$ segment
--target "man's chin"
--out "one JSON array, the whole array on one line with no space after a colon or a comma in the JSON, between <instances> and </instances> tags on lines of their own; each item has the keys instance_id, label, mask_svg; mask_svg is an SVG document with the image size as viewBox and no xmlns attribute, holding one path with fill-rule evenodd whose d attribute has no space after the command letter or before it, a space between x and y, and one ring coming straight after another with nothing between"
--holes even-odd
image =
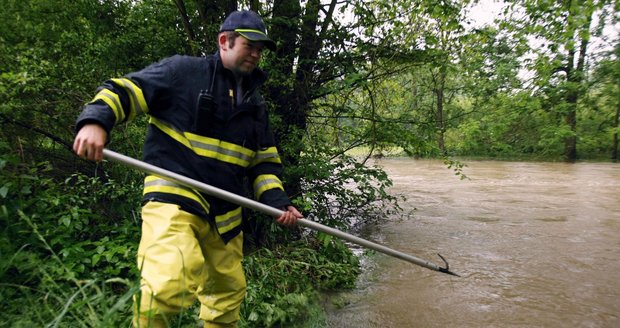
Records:
<instances>
[{"instance_id":1,"label":"man's chin","mask_svg":"<svg viewBox=\"0 0 620 328\"><path fill-rule=\"evenodd\" d=\"M256 68L256 66L254 65L248 67L243 69L243 71L244 71L246 75L250 75Z\"/></svg>"},{"instance_id":2,"label":"man's chin","mask_svg":"<svg viewBox=\"0 0 620 328\"><path fill-rule=\"evenodd\" d=\"M254 71L255 67L250 67L252 68L246 67L241 67L236 70L235 71L236 75L241 76L245 76L252 75L250 74Z\"/></svg>"}]
</instances>

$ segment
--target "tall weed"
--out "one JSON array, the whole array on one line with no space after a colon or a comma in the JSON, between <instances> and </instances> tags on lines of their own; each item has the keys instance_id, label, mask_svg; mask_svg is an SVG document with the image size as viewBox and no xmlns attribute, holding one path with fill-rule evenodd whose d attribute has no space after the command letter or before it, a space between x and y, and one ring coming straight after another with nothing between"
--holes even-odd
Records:
<instances>
[{"instance_id":1,"label":"tall weed","mask_svg":"<svg viewBox=\"0 0 620 328\"><path fill-rule=\"evenodd\" d=\"M17 157L8 153L0 157L0 301L3 309L0 313L0 326L15 327L117 327L125 321L120 318L131 318L126 313L131 307L127 306L137 285L133 262L138 232L135 220L125 220L115 209L118 203L139 205L139 199L131 196L140 192L131 184L125 184L126 188L118 188L114 181L76 175L60 182L50 177L52 168L48 163L24 164ZM103 203L104 198L110 206L103 217L94 210Z\"/></svg>"}]
</instances>

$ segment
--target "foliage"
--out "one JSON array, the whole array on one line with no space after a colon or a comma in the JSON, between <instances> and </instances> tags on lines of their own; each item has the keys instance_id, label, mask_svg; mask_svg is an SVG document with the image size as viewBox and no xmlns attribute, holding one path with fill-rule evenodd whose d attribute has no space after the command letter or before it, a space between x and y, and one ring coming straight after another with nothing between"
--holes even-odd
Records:
<instances>
[{"instance_id":1,"label":"foliage","mask_svg":"<svg viewBox=\"0 0 620 328\"><path fill-rule=\"evenodd\" d=\"M0 121L4 127L0 130L0 137L9 143L11 151L19 152L22 157L35 161L52 160L57 168L82 167L71 155L63 150L70 148L73 131L73 125L82 105L93 96L95 88L105 79L133 71L161 58L182 51L182 40L175 28L176 11L168 1L160 0L134 4L129 1L99 1L81 0L69 2L56 0L33 0L23 1L3 0L0 21L0 30L12 32L2 34L0 41L2 55L0 61ZM135 149L134 136L125 139L129 144L119 145L119 150ZM144 23L157 20L158 24Z\"/></svg>"},{"instance_id":2,"label":"foliage","mask_svg":"<svg viewBox=\"0 0 620 328\"><path fill-rule=\"evenodd\" d=\"M598 135L592 135L586 132L580 134L582 135L589 136L588 140L597 145L601 146L607 144L606 140L611 136L612 137L611 154L611 160L618 161L620 126L620 43L617 43L614 48L608 51L606 59L602 60L593 74L592 89L590 99L594 106L586 111L587 115L584 119L588 120L590 128L588 131L595 129L605 132Z\"/></svg>"},{"instance_id":3,"label":"foliage","mask_svg":"<svg viewBox=\"0 0 620 328\"><path fill-rule=\"evenodd\" d=\"M388 190L392 183L385 172L378 167L365 165L354 158L343 155L330 159L325 157L321 150L315 149L304 154L301 162L303 169L303 193L296 199L296 203L306 212L307 216L318 222L340 229L347 229L357 224L363 224L382 219L393 213L397 213L399 209L396 196L389 194ZM298 173L294 167L290 174Z\"/></svg>"},{"instance_id":4,"label":"foliage","mask_svg":"<svg viewBox=\"0 0 620 328\"><path fill-rule=\"evenodd\" d=\"M316 290L330 290L354 287L359 265L358 260L342 242L331 238L323 238L323 243L315 243L314 247L308 247L306 241L278 247L273 250L263 248L245 259L244 266L249 281L246 299L242 308L242 320L241 327L288 327L297 322L309 321L309 307L318 307L315 303L317 299Z\"/></svg>"},{"instance_id":5,"label":"foliage","mask_svg":"<svg viewBox=\"0 0 620 328\"><path fill-rule=\"evenodd\" d=\"M131 298L138 290L137 275L134 260L139 234L136 210L140 207L140 183L119 183L113 180L75 175L60 183L49 177L50 164L24 165L13 155L3 155L0 159L0 186L2 231L0 241L0 274L1 278L0 299L3 305L2 322L12 323L13 327L46 325L62 327L110 327L127 326L131 316ZM292 323L307 317L309 305L319 310L317 290L353 287L358 271L358 260L343 243L323 236L318 239L312 238L286 246L278 246L271 250L263 248L247 256L244 264L247 274L249 286L244 308L246 327L268 327ZM186 324L197 320L195 313L190 312L177 324ZM127 213L133 213L131 218L126 218Z\"/></svg>"},{"instance_id":6,"label":"foliage","mask_svg":"<svg viewBox=\"0 0 620 328\"><path fill-rule=\"evenodd\" d=\"M599 157L613 148L612 139L604 129L596 129L592 121L579 121L584 115L604 126L615 126L612 107L605 106L606 115L589 115L592 104L587 83L589 67L585 63L596 63L598 53L582 51L594 37L600 37L604 26L610 23L613 10L608 1L572 2L573 6L535 1L519 1L505 6L505 15L498 27L486 26L467 29L465 15L468 1L450 1L439 4L433 1L402 1L389 4L381 2L357 4L355 12L362 23L360 28L367 38L357 51L366 51L372 60L363 61L341 78L325 84L332 93L314 102L313 111L309 112L309 131L325 131L340 146L370 145L371 152L397 147L414 156L466 155L522 158L569 159L576 154L575 145L579 144L579 157ZM389 57L373 48L369 44L388 49ZM589 29L592 17L598 18L597 26ZM534 79L525 80L532 71Z\"/></svg>"},{"instance_id":7,"label":"foliage","mask_svg":"<svg viewBox=\"0 0 620 328\"><path fill-rule=\"evenodd\" d=\"M532 60L528 68L536 73L535 90L541 97L549 99L546 109L558 115L561 119L556 121L556 133L561 136L564 146L563 156L567 161L574 162L578 157L577 149L578 137L578 114L584 97L587 93L587 60L593 56L589 53L592 36L600 33L600 28L592 28L592 22L598 14L602 26L606 25L605 11L613 6L613 2L605 0L593 1L575 1L551 3L537 1L523 0L514 2L511 6L524 10L526 14L522 19L515 19L504 26L515 29L531 38L535 38L541 45L531 49Z\"/></svg>"},{"instance_id":8,"label":"foliage","mask_svg":"<svg viewBox=\"0 0 620 328\"><path fill-rule=\"evenodd\" d=\"M2 283L0 290L0 301L3 305L2 322L12 323L14 327L42 326L48 323L55 327L61 322L76 322L89 327L115 326L121 312L126 318L137 275L131 259L136 251L136 241L138 234L136 221L123 218L139 205L140 200L136 197L136 185L120 184L115 181L76 175L61 182L56 181L47 174L51 171L50 163L27 164L22 162L14 155L2 155L0 159L0 220L2 228L0 235L0 276Z\"/></svg>"},{"instance_id":9,"label":"foliage","mask_svg":"<svg viewBox=\"0 0 620 328\"><path fill-rule=\"evenodd\" d=\"M398 209L398 199L389 194L390 178L379 168L369 164L372 157L397 148L406 156L484 156L500 158L539 158L557 160L565 156L567 139L577 142L580 158L618 158L618 38L603 40L615 50L598 57L590 46L607 24L617 23L617 1L558 2L525 0L510 3L499 26L466 29L466 11L471 0L427 0L330 2L289 0L238 2L205 1L51 0L2 0L0 17L0 144L0 301L3 305L0 322L20 326L115 327L128 325L130 299L138 286L133 260L138 238L141 175L117 165L84 163L70 153L74 119L101 81L136 70L171 54L203 54L213 52L213 34L226 12L238 6L250 6L264 15L271 35L279 44L279 51L267 54L262 65L271 75L264 93L271 106L272 120L287 167L284 179L296 205L311 219L346 230L382 218ZM244 305L244 326L288 326L307 317L307 308L318 308L315 290L351 287L358 269L348 249L329 236L282 229L266 218L256 219L253 229L265 243L245 261L249 282L248 299ZM147 118L115 129L109 146L132 157L139 157ZM459 175L462 164L447 157L446 162ZM362 156L346 156L354 148L369 150ZM197 321L194 311L179 323ZM533 36L543 45L530 44ZM574 125L566 122L574 113ZM520 76L526 70L534 75Z\"/></svg>"}]
</instances>

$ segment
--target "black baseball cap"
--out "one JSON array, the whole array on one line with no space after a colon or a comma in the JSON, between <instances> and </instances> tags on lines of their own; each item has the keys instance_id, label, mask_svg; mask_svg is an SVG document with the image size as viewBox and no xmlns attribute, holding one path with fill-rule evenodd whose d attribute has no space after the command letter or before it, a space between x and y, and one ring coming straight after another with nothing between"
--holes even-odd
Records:
<instances>
[{"instance_id":1,"label":"black baseball cap","mask_svg":"<svg viewBox=\"0 0 620 328\"><path fill-rule=\"evenodd\" d=\"M274 41L270 39L267 33L265 25L262 19L256 12L249 10L243 10L241 11L235 11L230 13L220 28L220 32L227 31L234 31L251 41L259 41L264 43L266 47L273 51L276 51L276 45Z\"/></svg>"}]
</instances>

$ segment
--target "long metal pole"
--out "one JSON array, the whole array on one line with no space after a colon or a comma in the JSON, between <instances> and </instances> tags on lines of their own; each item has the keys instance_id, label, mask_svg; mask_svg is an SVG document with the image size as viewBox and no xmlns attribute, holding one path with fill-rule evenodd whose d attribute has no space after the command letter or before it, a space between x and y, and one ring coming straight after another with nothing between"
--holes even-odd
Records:
<instances>
[{"instance_id":1,"label":"long metal pole","mask_svg":"<svg viewBox=\"0 0 620 328\"><path fill-rule=\"evenodd\" d=\"M189 178L184 176L138 160L115 152L104 148L103 153L105 158L131 167L146 172L171 180L185 186L193 188L210 195L274 217L278 217L284 213L283 211L261 203ZM297 223L302 226L313 230L322 232L350 242L397 258L432 270L458 276L458 275L450 271L447 263L443 257L438 254L445 263L447 267L443 268L433 263L364 239L355 236L310 220L304 218L298 220Z\"/></svg>"}]
</instances>

